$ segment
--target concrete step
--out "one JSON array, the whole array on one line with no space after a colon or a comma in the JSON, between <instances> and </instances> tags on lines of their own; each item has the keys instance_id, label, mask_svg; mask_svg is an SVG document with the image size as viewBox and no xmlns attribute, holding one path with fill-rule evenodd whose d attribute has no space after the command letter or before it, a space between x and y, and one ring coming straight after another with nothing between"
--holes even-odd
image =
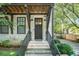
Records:
<instances>
[{"instance_id":1,"label":"concrete step","mask_svg":"<svg viewBox=\"0 0 79 59\"><path fill-rule=\"evenodd\" d=\"M38 54L39 52L39 54L44 53L51 53L50 49L29 49L25 52L28 53L34 53Z\"/></svg>"},{"instance_id":2,"label":"concrete step","mask_svg":"<svg viewBox=\"0 0 79 59\"><path fill-rule=\"evenodd\" d=\"M52 56L52 54L25 54L25 56Z\"/></svg>"},{"instance_id":3,"label":"concrete step","mask_svg":"<svg viewBox=\"0 0 79 59\"><path fill-rule=\"evenodd\" d=\"M30 45L26 48L51 48L47 45Z\"/></svg>"},{"instance_id":4,"label":"concrete step","mask_svg":"<svg viewBox=\"0 0 79 59\"><path fill-rule=\"evenodd\" d=\"M47 42L48 41L42 41L44 42L40 41L30 41L28 47L26 48L50 48Z\"/></svg>"},{"instance_id":5,"label":"concrete step","mask_svg":"<svg viewBox=\"0 0 79 59\"><path fill-rule=\"evenodd\" d=\"M30 41L28 45L27 50L25 53L25 56L52 56L50 48L47 41Z\"/></svg>"},{"instance_id":6,"label":"concrete step","mask_svg":"<svg viewBox=\"0 0 79 59\"><path fill-rule=\"evenodd\" d=\"M30 41L30 44L48 44L48 42L46 41Z\"/></svg>"},{"instance_id":7,"label":"concrete step","mask_svg":"<svg viewBox=\"0 0 79 59\"><path fill-rule=\"evenodd\" d=\"M50 49L38 49L34 48L36 49L29 49L25 52L25 56L52 56Z\"/></svg>"}]
</instances>

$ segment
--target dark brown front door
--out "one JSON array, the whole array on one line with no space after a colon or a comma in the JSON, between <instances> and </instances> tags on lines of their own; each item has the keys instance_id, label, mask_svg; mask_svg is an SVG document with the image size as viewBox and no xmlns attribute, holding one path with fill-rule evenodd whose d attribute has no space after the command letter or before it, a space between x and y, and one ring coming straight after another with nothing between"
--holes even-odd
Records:
<instances>
[{"instance_id":1,"label":"dark brown front door","mask_svg":"<svg viewBox=\"0 0 79 59\"><path fill-rule=\"evenodd\" d=\"M35 18L35 40L42 40L42 18Z\"/></svg>"}]
</instances>

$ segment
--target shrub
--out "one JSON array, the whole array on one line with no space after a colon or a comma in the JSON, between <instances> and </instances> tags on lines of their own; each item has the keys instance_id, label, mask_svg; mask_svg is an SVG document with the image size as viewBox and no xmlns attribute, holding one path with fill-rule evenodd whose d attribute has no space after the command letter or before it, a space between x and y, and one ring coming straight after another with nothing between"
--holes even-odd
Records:
<instances>
[{"instance_id":1,"label":"shrub","mask_svg":"<svg viewBox=\"0 0 79 59\"><path fill-rule=\"evenodd\" d=\"M10 43L9 45L10 41L11 40L5 40L1 42L1 45L5 47L11 47Z\"/></svg>"},{"instance_id":2,"label":"shrub","mask_svg":"<svg viewBox=\"0 0 79 59\"><path fill-rule=\"evenodd\" d=\"M54 41L56 44L61 43L59 40L55 39Z\"/></svg>"},{"instance_id":3,"label":"shrub","mask_svg":"<svg viewBox=\"0 0 79 59\"><path fill-rule=\"evenodd\" d=\"M72 47L66 44L58 44L57 46L61 54L66 54L70 55L74 54L73 49L71 48Z\"/></svg>"}]
</instances>

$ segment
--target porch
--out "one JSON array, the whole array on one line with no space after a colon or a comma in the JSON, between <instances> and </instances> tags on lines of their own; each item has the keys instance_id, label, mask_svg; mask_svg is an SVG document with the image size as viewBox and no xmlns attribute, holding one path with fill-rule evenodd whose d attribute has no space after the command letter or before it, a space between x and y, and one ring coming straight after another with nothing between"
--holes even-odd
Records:
<instances>
[{"instance_id":1,"label":"porch","mask_svg":"<svg viewBox=\"0 0 79 59\"><path fill-rule=\"evenodd\" d=\"M9 33L7 35L9 34L13 39L14 37L17 38L16 36L19 36L17 37L23 40L20 47L17 51L17 56L20 56L29 55L30 52L30 55L47 55L45 56L49 55L53 56L51 55L57 56L55 55L60 55L59 50L57 48L53 39L53 14L52 16L53 12L53 4L44 4L46 5L40 4L42 5L38 4L26 4L22 5L12 4L13 5L2 6L5 8L2 10L6 11L7 14L10 15L11 20L10 21L14 24L10 27L9 28ZM30 50L32 51L29 51Z\"/></svg>"}]
</instances>

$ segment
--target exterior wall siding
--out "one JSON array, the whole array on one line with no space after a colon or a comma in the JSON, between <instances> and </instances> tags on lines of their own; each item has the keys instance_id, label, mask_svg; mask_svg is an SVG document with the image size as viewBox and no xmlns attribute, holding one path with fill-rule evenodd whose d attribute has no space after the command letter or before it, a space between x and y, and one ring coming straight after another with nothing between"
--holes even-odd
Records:
<instances>
[{"instance_id":1,"label":"exterior wall siding","mask_svg":"<svg viewBox=\"0 0 79 59\"><path fill-rule=\"evenodd\" d=\"M11 31L9 27L9 34L0 34L0 40L8 40L6 39L13 40L11 39L18 40L23 40L27 34L28 30L28 29L27 16L28 15L13 15L13 34L11 34ZM17 34L17 17L26 17L26 34ZM9 15L7 15L9 18L11 21L11 16ZM2 17L2 16L1 15L1 17Z\"/></svg>"},{"instance_id":2,"label":"exterior wall siding","mask_svg":"<svg viewBox=\"0 0 79 59\"><path fill-rule=\"evenodd\" d=\"M10 34L11 32L9 27L9 34L0 34L0 40L6 40L10 38ZM11 20L11 16L10 15L0 15L0 17L4 17L6 16L10 19L8 20Z\"/></svg>"},{"instance_id":3,"label":"exterior wall siding","mask_svg":"<svg viewBox=\"0 0 79 59\"><path fill-rule=\"evenodd\" d=\"M13 40L23 40L27 34L28 30L29 30L27 20L27 15L13 15L13 34L11 34L11 31L9 27L9 34L0 34L0 40L8 40L6 39ZM31 15L30 20L31 18L31 25L30 23L31 29L32 40L35 40L35 36L34 33L35 35L34 29L35 31L34 19L37 18L43 18L43 25L42 27L43 31L43 35L42 33L43 37L42 35L44 41L45 39L46 41L46 15ZM17 34L17 17L26 17L26 34ZM10 18L8 19L11 20L11 16L10 15L6 15ZM2 16L1 15L1 17L2 17Z\"/></svg>"}]
</instances>

